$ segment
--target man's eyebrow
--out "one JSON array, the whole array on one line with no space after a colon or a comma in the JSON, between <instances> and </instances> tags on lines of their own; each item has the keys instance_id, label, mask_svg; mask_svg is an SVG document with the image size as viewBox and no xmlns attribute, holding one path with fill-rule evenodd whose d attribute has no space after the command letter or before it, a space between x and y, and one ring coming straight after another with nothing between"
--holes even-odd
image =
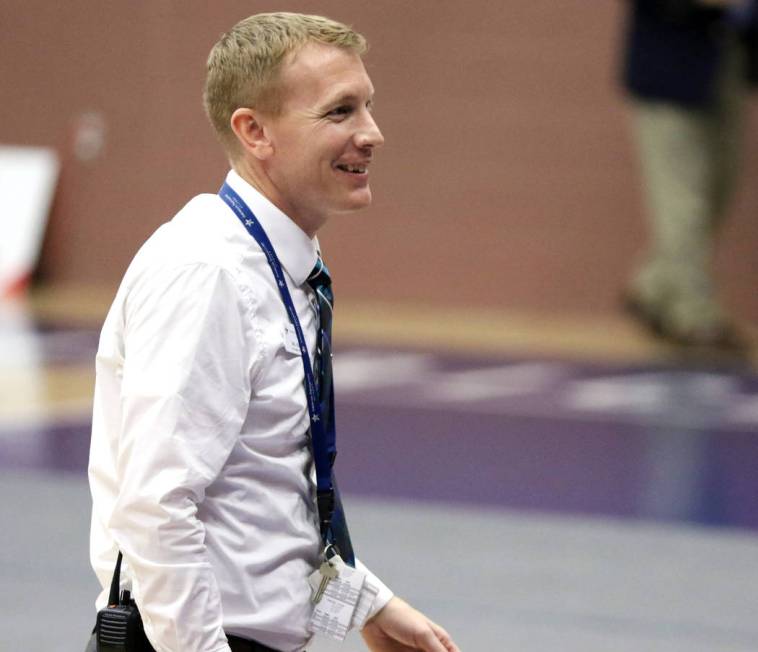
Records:
<instances>
[{"instance_id":1,"label":"man's eyebrow","mask_svg":"<svg viewBox=\"0 0 758 652\"><path fill-rule=\"evenodd\" d=\"M347 92L342 94L338 94L328 99L323 103L326 105L359 103L362 101L362 96L351 92ZM373 91L368 97L368 102L373 104L374 96Z\"/></svg>"}]
</instances>

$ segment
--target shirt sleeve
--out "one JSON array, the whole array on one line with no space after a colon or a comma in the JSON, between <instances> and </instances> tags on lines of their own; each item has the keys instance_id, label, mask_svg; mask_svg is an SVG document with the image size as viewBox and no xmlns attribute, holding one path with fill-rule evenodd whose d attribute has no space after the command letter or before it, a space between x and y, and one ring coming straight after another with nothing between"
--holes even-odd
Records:
<instances>
[{"instance_id":1,"label":"shirt sleeve","mask_svg":"<svg viewBox=\"0 0 758 652\"><path fill-rule=\"evenodd\" d=\"M197 517L197 504L203 500L206 487L217 477L236 442L249 406L250 389L249 348L246 305L230 273L211 265L189 265L138 280L127 295L124 311L124 359L121 400L121 424L117 459L118 497L108 526L127 563L132 581L133 593L139 607L148 637L158 652L229 652L223 629L220 592L206 553L204 526Z\"/></svg>"},{"instance_id":2,"label":"shirt sleeve","mask_svg":"<svg viewBox=\"0 0 758 652\"><path fill-rule=\"evenodd\" d=\"M364 622L364 624L378 613L390 600L394 595L393 591L388 587L359 560L356 558L356 568L366 573L366 583L372 592L376 593L373 603Z\"/></svg>"}]
</instances>

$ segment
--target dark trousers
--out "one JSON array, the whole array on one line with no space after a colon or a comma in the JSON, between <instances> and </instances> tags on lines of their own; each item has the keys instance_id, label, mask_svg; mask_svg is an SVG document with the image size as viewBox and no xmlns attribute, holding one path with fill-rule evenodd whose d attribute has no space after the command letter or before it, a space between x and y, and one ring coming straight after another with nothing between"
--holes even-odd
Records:
<instances>
[{"instance_id":1,"label":"dark trousers","mask_svg":"<svg viewBox=\"0 0 758 652\"><path fill-rule=\"evenodd\" d=\"M231 635L227 634L227 638L229 642L232 652L277 652L277 651L254 641L244 639Z\"/></svg>"},{"instance_id":2,"label":"dark trousers","mask_svg":"<svg viewBox=\"0 0 758 652\"><path fill-rule=\"evenodd\" d=\"M256 642L229 635L227 635L232 652L277 652L277 651ZM93 634L84 652L96 652L96 636Z\"/></svg>"}]
</instances>

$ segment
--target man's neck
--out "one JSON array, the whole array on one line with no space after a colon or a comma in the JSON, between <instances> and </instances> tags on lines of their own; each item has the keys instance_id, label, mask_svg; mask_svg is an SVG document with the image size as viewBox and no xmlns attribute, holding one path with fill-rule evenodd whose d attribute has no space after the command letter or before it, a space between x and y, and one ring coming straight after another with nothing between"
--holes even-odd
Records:
<instances>
[{"instance_id":1,"label":"man's neck","mask_svg":"<svg viewBox=\"0 0 758 652\"><path fill-rule=\"evenodd\" d=\"M270 179L261 171L251 166L245 158L231 161L231 167L238 175L276 206L293 222L312 239L316 236L317 227L307 224L284 205L278 200L279 194Z\"/></svg>"}]
</instances>

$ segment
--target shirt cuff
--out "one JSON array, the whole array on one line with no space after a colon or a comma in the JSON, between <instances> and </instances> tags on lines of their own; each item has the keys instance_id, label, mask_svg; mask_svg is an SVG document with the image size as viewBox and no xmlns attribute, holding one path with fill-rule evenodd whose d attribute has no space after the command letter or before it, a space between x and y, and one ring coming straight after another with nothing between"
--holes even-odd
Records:
<instances>
[{"instance_id":1,"label":"shirt cuff","mask_svg":"<svg viewBox=\"0 0 758 652\"><path fill-rule=\"evenodd\" d=\"M376 596L366 618L365 622L367 622L386 606L386 605L394 596L393 591L386 585L359 560L356 560L356 568L366 573L366 577L365 581L372 592L376 592Z\"/></svg>"}]
</instances>

